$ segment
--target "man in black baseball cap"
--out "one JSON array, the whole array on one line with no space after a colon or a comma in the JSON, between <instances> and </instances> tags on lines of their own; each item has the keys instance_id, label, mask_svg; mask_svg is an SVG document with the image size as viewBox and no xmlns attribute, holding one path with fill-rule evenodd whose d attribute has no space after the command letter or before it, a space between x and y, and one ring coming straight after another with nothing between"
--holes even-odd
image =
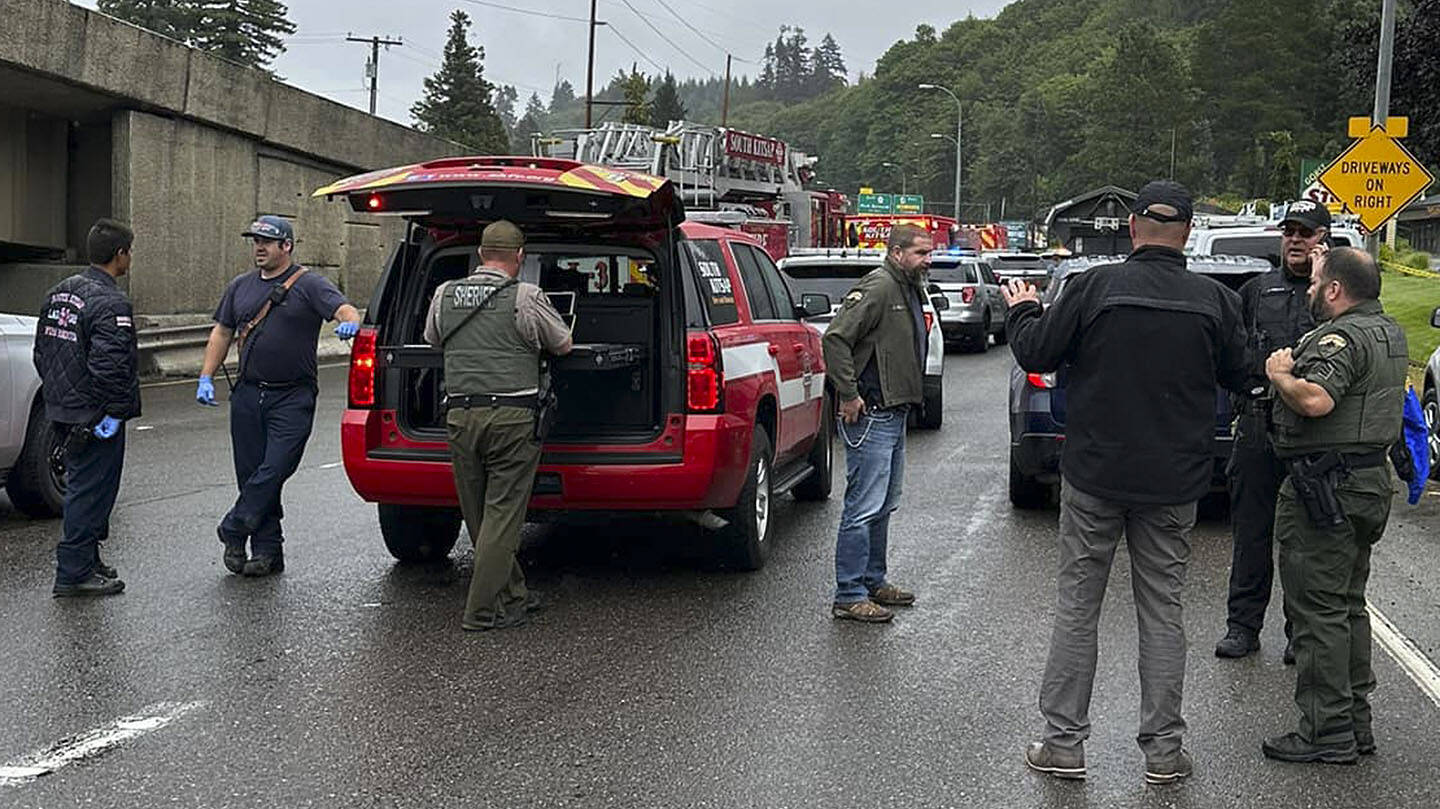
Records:
<instances>
[{"instance_id":1,"label":"man in black baseball cap","mask_svg":"<svg viewBox=\"0 0 1440 809\"><path fill-rule=\"evenodd\" d=\"M1131 207L1131 212L1136 216L1163 223L1189 223L1193 216L1193 205L1189 191L1181 184L1167 180L1154 180L1143 186Z\"/></svg>"},{"instance_id":2,"label":"man in black baseball cap","mask_svg":"<svg viewBox=\"0 0 1440 809\"><path fill-rule=\"evenodd\" d=\"M1245 374L1243 334L1238 296L1227 288L1188 270L1184 252L1193 206L1185 187L1164 180L1145 184L1131 208L1129 231L1134 248L1123 263L1096 267L1071 277L1062 296L1045 308L1032 286L1013 278L1002 291L1010 307L1005 325L1016 364L1031 374L1072 368L1067 387L1067 441L1060 463L1061 480L1057 598L1051 646L1039 693L1045 734L1024 751L1026 763L1033 770L1060 778L1085 778L1084 745L1091 733L1090 708L1097 662L1098 624L1107 580L1122 534L1128 548L1137 617L1141 705L1138 743L1146 757L1145 780L1153 784L1169 784L1190 776L1194 765L1183 745L1182 699L1186 657L1182 599L1197 501L1209 491L1212 476L1217 382L1237 390Z\"/></svg>"},{"instance_id":3,"label":"man in black baseball cap","mask_svg":"<svg viewBox=\"0 0 1440 809\"><path fill-rule=\"evenodd\" d=\"M1326 207L1309 199L1291 203L1280 223L1280 267L1247 282L1240 290L1243 317L1247 332L1247 394L1232 398L1235 418L1231 460L1227 466L1228 488L1231 503L1232 563L1227 609L1227 632L1217 644L1214 654L1222 658L1241 658L1257 651L1274 580L1273 525L1279 490L1286 474L1270 443L1267 428L1273 396L1264 365L1272 352L1295 346L1301 336L1316 326L1308 306L1307 291L1310 283L1312 252L1325 250L1332 218ZM1285 624L1287 643L1281 660L1287 664L1294 664L1288 618Z\"/></svg>"}]
</instances>

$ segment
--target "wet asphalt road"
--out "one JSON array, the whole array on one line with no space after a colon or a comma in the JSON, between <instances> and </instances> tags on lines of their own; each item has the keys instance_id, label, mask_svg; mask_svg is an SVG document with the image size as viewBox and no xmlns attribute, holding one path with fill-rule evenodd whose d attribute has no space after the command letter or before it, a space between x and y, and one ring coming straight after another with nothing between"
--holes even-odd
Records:
<instances>
[{"instance_id":1,"label":"wet asphalt road","mask_svg":"<svg viewBox=\"0 0 1440 809\"><path fill-rule=\"evenodd\" d=\"M1015 512L1006 500L1006 350L988 353L947 359L944 430L911 434L904 506L892 523L891 574L920 593L920 603L886 627L835 622L827 615L841 484L829 504L780 504L772 562L761 573L740 574L713 565L698 531L640 524L592 528L530 527L524 558L532 580L554 603L531 627L472 636L458 629L471 558L465 549L439 570L396 566L380 543L374 509L354 496L339 465L340 369L323 371L323 402L304 464L286 490L287 572L275 578L248 581L225 574L212 528L233 497L225 412L194 406L189 384L145 389L145 417L132 424L126 474L107 555L130 585L125 595L90 603L49 598L57 521L26 521L0 503L0 767L122 718L171 710L173 721L34 781L0 783L0 807L516 806L795 807L861 806L970 807L1425 807L1439 805L1440 711L1378 647L1375 711L1380 754L1355 767L1283 765L1261 758L1260 738L1293 728L1292 670L1283 666L1277 605L1256 657L1218 662L1210 652L1222 630L1229 544L1223 517L1197 526L1187 597L1190 644L1186 709L1197 774L1180 787L1146 787L1134 738L1138 704L1128 560L1120 551L1105 610L1087 783L1056 783L1027 772L1019 754L1042 726L1034 705L1052 609L1056 511ZM1440 577L1433 565L1440 501L1432 493L1417 510L1398 505L1390 534L1376 552L1371 598L1432 659L1440 655Z\"/></svg>"}]
</instances>

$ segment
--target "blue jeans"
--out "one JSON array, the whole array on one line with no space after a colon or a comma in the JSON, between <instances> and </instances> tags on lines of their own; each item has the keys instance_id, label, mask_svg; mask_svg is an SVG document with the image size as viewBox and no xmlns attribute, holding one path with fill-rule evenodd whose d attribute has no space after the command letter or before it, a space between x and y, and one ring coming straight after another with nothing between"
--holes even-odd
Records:
<instances>
[{"instance_id":1,"label":"blue jeans","mask_svg":"<svg viewBox=\"0 0 1440 809\"><path fill-rule=\"evenodd\" d=\"M117 434L108 440L91 436L67 449L65 457L66 473L66 487L63 509L63 536L57 547L56 584L69 585L81 583L93 574L99 559L99 544L108 538L110 518L117 496L122 474L125 449L125 426L123 422Z\"/></svg>"},{"instance_id":2,"label":"blue jeans","mask_svg":"<svg viewBox=\"0 0 1440 809\"><path fill-rule=\"evenodd\" d=\"M903 481L907 412L903 409L864 413L853 425L839 421L838 431L845 444L847 486L836 546L836 604L848 604L866 600L870 592L886 583L886 556L890 515L898 506Z\"/></svg>"},{"instance_id":3,"label":"blue jeans","mask_svg":"<svg viewBox=\"0 0 1440 809\"><path fill-rule=\"evenodd\" d=\"M221 522L221 530L229 535L250 538L252 554L259 556L281 555L283 542L281 493L284 483L297 470L312 429L316 397L315 389L304 385L275 389L262 388L252 383L242 382L231 393L230 423L233 457L240 496Z\"/></svg>"}]
</instances>

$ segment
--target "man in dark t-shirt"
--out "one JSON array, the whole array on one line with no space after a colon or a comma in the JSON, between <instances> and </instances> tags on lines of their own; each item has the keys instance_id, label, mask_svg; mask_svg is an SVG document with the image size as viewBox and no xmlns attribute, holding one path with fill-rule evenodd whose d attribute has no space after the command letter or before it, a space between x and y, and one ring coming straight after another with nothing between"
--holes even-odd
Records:
<instances>
[{"instance_id":1,"label":"man in dark t-shirt","mask_svg":"<svg viewBox=\"0 0 1440 809\"><path fill-rule=\"evenodd\" d=\"M327 320L340 320L334 332L343 340L355 336L361 314L328 279L293 263L294 232L289 222L277 216L261 216L242 234L253 241L256 269L230 281L216 310L195 397L200 404L215 406L213 372L222 365L233 339L239 343L238 377L230 397L232 450L240 496L216 529L224 548L223 563L232 573L263 577L283 570L281 488L298 467L313 424L317 386L317 349L320 326Z\"/></svg>"}]
</instances>

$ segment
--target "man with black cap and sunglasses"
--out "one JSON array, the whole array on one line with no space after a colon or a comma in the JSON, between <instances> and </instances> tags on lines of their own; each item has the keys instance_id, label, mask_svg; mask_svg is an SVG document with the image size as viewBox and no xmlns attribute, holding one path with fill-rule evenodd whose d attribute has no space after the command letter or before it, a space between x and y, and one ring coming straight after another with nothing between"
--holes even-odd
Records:
<instances>
[{"instance_id":1,"label":"man with black cap and sunglasses","mask_svg":"<svg viewBox=\"0 0 1440 809\"><path fill-rule=\"evenodd\" d=\"M1332 222L1328 209L1323 205L1305 199L1291 204L1281 223L1281 266L1246 283L1240 290L1246 335L1248 380L1244 392L1232 398L1235 413L1233 449L1227 471L1231 505L1232 559L1227 607L1227 632L1214 648L1217 658L1242 658L1258 650L1260 634L1271 595L1274 575L1273 528L1278 493L1286 472L1275 453L1268 430L1274 397L1265 373L1265 360L1275 351L1295 346L1301 337L1316 326L1306 299L1312 272L1312 251L1325 243ZM1284 663L1294 664L1290 623L1287 617Z\"/></svg>"},{"instance_id":2,"label":"man with black cap and sunglasses","mask_svg":"<svg viewBox=\"0 0 1440 809\"><path fill-rule=\"evenodd\" d=\"M222 562L230 572L256 578L284 571L281 492L285 481L297 470L312 428L317 394L317 343L322 322L337 320L336 335L347 340L357 333L361 314L328 279L293 262L295 241L291 223L279 216L260 216L241 235L251 241L255 270L234 278L227 287L216 311L195 395L198 404L216 406L212 375L223 363L233 339L239 342L238 378L230 396L230 430L239 497L216 529L223 547Z\"/></svg>"},{"instance_id":3,"label":"man with black cap and sunglasses","mask_svg":"<svg viewBox=\"0 0 1440 809\"><path fill-rule=\"evenodd\" d=\"M1070 281L1059 298L1046 310L1033 286L1013 279L1006 288L1008 338L1017 363L1027 372L1044 373L1069 368L1066 448L1061 461L1062 484L1055 624L1039 697L1046 733L1024 751L1031 769L1059 778L1085 778L1084 744L1091 731L1089 708L1096 666L1098 621L1113 558L1122 534L1128 546L1138 625L1141 717L1137 740L1145 756L1147 784L1168 784L1190 776L1194 766L1182 743L1186 726L1181 712L1186 649L1181 600L1197 503L1212 483L1216 383L1237 390L1245 381L1244 347L1238 295L1222 285L1188 270L1184 252L1193 210L1189 192L1176 182L1154 181L1141 188L1128 222L1134 250L1123 264L1092 268Z\"/></svg>"}]
</instances>

